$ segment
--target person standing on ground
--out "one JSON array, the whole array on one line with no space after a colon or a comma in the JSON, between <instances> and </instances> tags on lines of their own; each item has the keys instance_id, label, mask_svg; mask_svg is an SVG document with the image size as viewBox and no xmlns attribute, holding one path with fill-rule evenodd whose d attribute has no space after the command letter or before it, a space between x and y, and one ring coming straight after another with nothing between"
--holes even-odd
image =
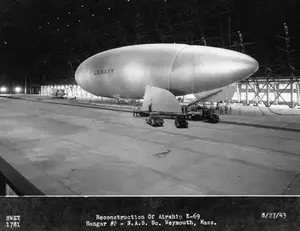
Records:
<instances>
[{"instance_id":1,"label":"person standing on ground","mask_svg":"<svg viewBox=\"0 0 300 231\"><path fill-rule=\"evenodd\" d=\"M149 105L149 113L152 112L152 100L151 98Z\"/></svg>"},{"instance_id":2,"label":"person standing on ground","mask_svg":"<svg viewBox=\"0 0 300 231\"><path fill-rule=\"evenodd\" d=\"M228 106L226 101L225 106L225 114L228 114Z\"/></svg>"}]
</instances>

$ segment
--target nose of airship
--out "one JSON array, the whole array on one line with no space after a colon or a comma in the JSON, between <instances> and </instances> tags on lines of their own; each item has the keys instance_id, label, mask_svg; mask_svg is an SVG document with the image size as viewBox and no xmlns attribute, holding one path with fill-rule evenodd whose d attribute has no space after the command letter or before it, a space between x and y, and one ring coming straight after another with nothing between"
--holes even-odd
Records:
<instances>
[{"instance_id":1,"label":"nose of airship","mask_svg":"<svg viewBox=\"0 0 300 231\"><path fill-rule=\"evenodd\" d=\"M234 83L238 82L247 78L254 74L258 70L259 66L258 62L253 58L246 54L230 50L218 48L208 47L194 47L192 46L188 49L193 49L195 52L195 73L196 81L199 85L206 86L207 89L211 89L225 86Z\"/></svg>"},{"instance_id":2,"label":"nose of airship","mask_svg":"<svg viewBox=\"0 0 300 231\"><path fill-rule=\"evenodd\" d=\"M236 81L239 81L244 79L252 75L258 70L259 66L259 64L255 59L248 55L241 53L235 52L236 57L234 58L236 63L236 64L240 64L241 66L239 69L239 73L236 73Z\"/></svg>"},{"instance_id":3,"label":"nose of airship","mask_svg":"<svg viewBox=\"0 0 300 231\"><path fill-rule=\"evenodd\" d=\"M219 49L219 53L218 57L215 57L217 61L216 65L217 71L223 79L224 81L228 81L233 83L236 82L240 81L252 75L258 70L259 66L258 62L253 58L250 56L243 53L238 52L230 50L223 49Z\"/></svg>"}]
</instances>

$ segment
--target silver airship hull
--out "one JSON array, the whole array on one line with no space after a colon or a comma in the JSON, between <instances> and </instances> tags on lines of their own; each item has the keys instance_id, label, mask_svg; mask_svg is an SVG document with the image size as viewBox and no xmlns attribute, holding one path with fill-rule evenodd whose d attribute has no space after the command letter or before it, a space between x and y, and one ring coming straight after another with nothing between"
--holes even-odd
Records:
<instances>
[{"instance_id":1,"label":"silver airship hull","mask_svg":"<svg viewBox=\"0 0 300 231\"><path fill-rule=\"evenodd\" d=\"M241 80L247 78L257 71L258 67L258 62L250 56L233 51L219 48L202 46L194 46L183 44L144 44L139 45L123 47L110 50L94 55L83 62L77 69L75 74L75 78L78 84L85 90L95 95L107 97L142 98L144 94L147 85L167 89L175 95L182 95L201 92L223 87Z\"/></svg>"}]
</instances>

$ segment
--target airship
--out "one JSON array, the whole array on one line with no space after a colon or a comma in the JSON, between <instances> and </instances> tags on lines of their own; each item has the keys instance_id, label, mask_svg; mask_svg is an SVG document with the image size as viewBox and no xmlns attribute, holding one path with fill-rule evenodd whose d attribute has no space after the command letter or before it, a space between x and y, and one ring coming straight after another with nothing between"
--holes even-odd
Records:
<instances>
[{"instance_id":1,"label":"airship","mask_svg":"<svg viewBox=\"0 0 300 231\"><path fill-rule=\"evenodd\" d=\"M75 73L75 78L78 85L86 91L97 96L142 99L144 95L146 87L151 86L168 90L176 96L199 93L224 87L247 78L252 75L258 70L259 64L255 59L245 54L234 51L221 48L183 44L165 44L144 44L121 47L105 51L94 55L82 62L77 69Z\"/></svg>"}]
</instances>

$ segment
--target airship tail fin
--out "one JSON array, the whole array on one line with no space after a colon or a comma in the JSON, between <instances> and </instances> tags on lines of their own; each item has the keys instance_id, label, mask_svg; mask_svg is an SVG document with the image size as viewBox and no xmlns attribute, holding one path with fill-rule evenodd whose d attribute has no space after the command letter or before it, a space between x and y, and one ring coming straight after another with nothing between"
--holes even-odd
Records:
<instances>
[{"instance_id":1,"label":"airship tail fin","mask_svg":"<svg viewBox=\"0 0 300 231\"><path fill-rule=\"evenodd\" d=\"M148 111L149 109L149 105L151 102L152 106L152 111L168 112L175 113L181 113L181 107L179 103L174 94L165 89L160 88L151 86L146 86L145 94L144 97L144 101L141 109L144 111Z\"/></svg>"}]
</instances>

